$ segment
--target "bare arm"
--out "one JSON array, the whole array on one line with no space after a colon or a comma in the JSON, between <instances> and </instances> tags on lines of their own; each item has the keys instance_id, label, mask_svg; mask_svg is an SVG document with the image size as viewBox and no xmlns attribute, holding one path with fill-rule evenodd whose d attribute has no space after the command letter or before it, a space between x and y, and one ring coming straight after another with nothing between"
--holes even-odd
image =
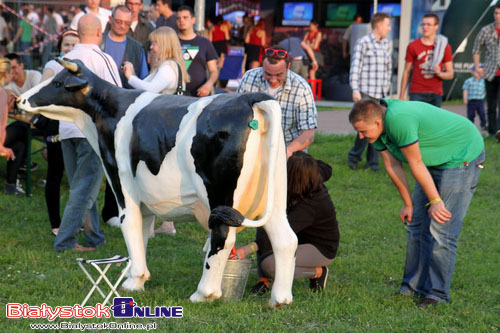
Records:
<instances>
[{"instance_id":1,"label":"bare arm","mask_svg":"<svg viewBox=\"0 0 500 333\"><path fill-rule=\"evenodd\" d=\"M410 223L412 220L413 208L409 186L405 171L404 170L401 161L397 160L392 153L386 150L380 152L383 159L385 168L389 176L396 187L397 188L404 203L404 205L400 212L400 218L404 224L406 218Z\"/></svg>"},{"instance_id":2,"label":"bare arm","mask_svg":"<svg viewBox=\"0 0 500 333\"><path fill-rule=\"evenodd\" d=\"M445 71L441 71L441 66L439 65L435 66L434 71L435 69L435 75L442 80L449 80L453 79L454 73L453 69L453 65L452 61L451 61L444 63Z\"/></svg>"},{"instance_id":3,"label":"bare arm","mask_svg":"<svg viewBox=\"0 0 500 333\"><path fill-rule=\"evenodd\" d=\"M2 97L2 106L0 106L0 110L2 110L0 113L0 156L6 156L7 160L11 159L14 160L15 156L13 152L10 148L4 146L4 144L6 137L6 129L8 117L7 95L6 94L2 92L2 93L6 95Z\"/></svg>"},{"instance_id":4,"label":"bare arm","mask_svg":"<svg viewBox=\"0 0 500 333\"><path fill-rule=\"evenodd\" d=\"M305 149L310 146L314 140L315 130L316 129L311 129L307 130L301 131L301 134L291 142L290 143L286 148L287 154L287 159L296 151L304 150Z\"/></svg>"},{"instance_id":5,"label":"bare arm","mask_svg":"<svg viewBox=\"0 0 500 333\"><path fill-rule=\"evenodd\" d=\"M466 104L468 103L468 98L467 100L468 95L468 91L467 90L463 90L463 104L467 105Z\"/></svg>"},{"instance_id":6,"label":"bare arm","mask_svg":"<svg viewBox=\"0 0 500 333\"><path fill-rule=\"evenodd\" d=\"M219 75L219 71L217 67L217 59L212 59L214 60L209 60L207 63L207 67L210 74L208 80L197 90L198 97L202 97L207 96L209 95L213 86L217 80Z\"/></svg>"},{"instance_id":7,"label":"bare arm","mask_svg":"<svg viewBox=\"0 0 500 333\"><path fill-rule=\"evenodd\" d=\"M410 62L406 62L402 78L401 85L400 94L399 99L403 100L405 99L405 95L408 84L410 71L412 66L412 63Z\"/></svg>"},{"instance_id":8,"label":"bare arm","mask_svg":"<svg viewBox=\"0 0 500 333\"><path fill-rule=\"evenodd\" d=\"M408 162L411 172L416 180L422 188L427 197L430 202L436 199L440 199L440 196L435 184L427 168L423 162L418 142L400 149ZM428 211L431 218L432 218L439 223L446 223L451 217L451 213L446 208L443 201L441 200L431 205Z\"/></svg>"}]
</instances>

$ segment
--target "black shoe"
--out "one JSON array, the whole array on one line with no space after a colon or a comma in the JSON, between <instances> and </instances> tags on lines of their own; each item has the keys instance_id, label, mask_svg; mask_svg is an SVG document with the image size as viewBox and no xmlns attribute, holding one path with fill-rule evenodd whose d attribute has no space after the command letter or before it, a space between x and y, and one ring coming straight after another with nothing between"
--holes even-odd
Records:
<instances>
[{"instance_id":1,"label":"black shoe","mask_svg":"<svg viewBox=\"0 0 500 333\"><path fill-rule=\"evenodd\" d=\"M357 167L357 162L348 160L348 164L349 168L353 170L357 170L358 166Z\"/></svg>"},{"instance_id":2,"label":"black shoe","mask_svg":"<svg viewBox=\"0 0 500 333\"><path fill-rule=\"evenodd\" d=\"M328 275L328 269L325 265L320 268L322 269L322 273L320 277L316 278L310 279L310 283L309 287L313 292L322 291L323 291L326 286L327 279Z\"/></svg>"},{"instance_id":3,"label":"black shoe","mask_svg":"<svg viewBox=\"0 0 500 333\"><path fill-rule=\"evenodd\" d=\"M269 289L264 282L260 281L250 289L250 293L253 294L260 296L261 296L265 294L269 291Z\"/></svg>"},{"instance_id":4,"label":"black shoe","mask_svg":"<svg viewBox=\"0 0 500 333\"><path fill-rule=\"evenodd\" d=\"M439 301L432 298L423 298L421 302L418 305L419 308L426 308L428 307L437 305L439 302Z\"/></svg>"},{"instance_id":5,"label":"black shoe","mask_svg":"<svg viewBox=\"0 0 500 333\"><path fill-rule=\"evenodd\" d=\"M28 172L27 171L27 165L25 164L19 168L19 172L24 173ZM38 164L34 162L33 163L32 161L30 170L33 171L37 170L38 168Z\"/></svg>"},{"instance_id":6,"label":"black shoe","mask_svg":"<svg viewBox=\"0 0 500 333\"><path fill-rule=\"evenodd\" d=\"M370 168L372 171L377 172L380 170L379 166L377 165L370 165L372 166L366 165L365 169L366 168Z\"/></svg>"}]
</instances>

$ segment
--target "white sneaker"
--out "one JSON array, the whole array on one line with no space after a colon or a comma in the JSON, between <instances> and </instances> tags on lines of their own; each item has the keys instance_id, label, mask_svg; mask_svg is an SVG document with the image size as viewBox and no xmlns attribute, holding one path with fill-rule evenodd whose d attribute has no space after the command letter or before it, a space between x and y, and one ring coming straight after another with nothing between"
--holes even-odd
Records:
<instances>
[{"instance_id":1,"label":"white sneaker","mask_svg":"<svg viewBox=\"0 0 500 333\"><path fill-rule=\"evenodd\" d=\"M109 226L114 227L120 228L121 226L120 220L119 217L115 216L107 220L106 222Z\"/></svg>"}]
</instances>

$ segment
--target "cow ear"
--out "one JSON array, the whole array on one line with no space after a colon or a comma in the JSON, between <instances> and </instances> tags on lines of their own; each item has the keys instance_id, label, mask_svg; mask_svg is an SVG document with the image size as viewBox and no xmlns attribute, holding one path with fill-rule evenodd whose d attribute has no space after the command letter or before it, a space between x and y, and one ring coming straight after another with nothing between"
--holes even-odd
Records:
<instances>
[{"instance_id":1,"label":"cow ear","mask_svg":"<svg viewBox=\"0 0 500 333\"><path fill-rule=\"evenodd\" d=\"M77 76L72 75L66 79L65 84L65 88L71 91L74 91L82 89L88 86L88 81L86 78L82 78Z\"/></svg>"}]
</instances>

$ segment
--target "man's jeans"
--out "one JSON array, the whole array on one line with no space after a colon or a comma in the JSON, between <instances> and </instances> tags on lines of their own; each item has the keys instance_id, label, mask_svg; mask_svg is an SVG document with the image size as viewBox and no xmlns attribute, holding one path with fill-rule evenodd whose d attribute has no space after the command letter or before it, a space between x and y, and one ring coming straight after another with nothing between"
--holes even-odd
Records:
<instances>
[{"instance_id":1,"label":"man's jeans","mask_svg":"<svg viewBox=\"0 0 500 333\"><path fill-rule=\"evenodd\" d=\"M77 239L76 234L83 225L87 217L91 222L86 224L84 233L87 246L95 247L103 245L104 241L104 233L100 230L99 217L96 205L96 201L103 178L103 169L99 158L85 138L73 138L61 140L61 146L63 153L64 163L70 186L70 192L69 197L54 245L55 251L61 251L73 248L77 245Z\"/></svg>"},{"instance_id":2,"label":"man's jeans","mask_svg":"<svg viewBox=\"0 0 500 333\"><path fill-rule=\"evenodd\" d=\"M437 222L430 218L426 204L429 200L420 185L416 183L412 199L414 207L412 222L407 225L407 247L405 268L400 293L405 294L411 294L431 298L441 302L450 302L449 290L452 274L455 266L457 243L460 232L468 207L476 188L485 158L484 150L477 158L468 165L447 169L428 168L447 209L451 212L453 218L443 224Z\"/></svg>"},{"instance_id":3,"label":"man's jeans","mask_svg":"<svg viewBox=\"0 0 500 333\"><path fill-rule=\"evenodd\" d=\"M426 102L435 106L440 107L441 107L442 101L442 96L438 94L432 93L410 93L409 95L410 101L419 101Z\"/></svg>"}]
</instances>

